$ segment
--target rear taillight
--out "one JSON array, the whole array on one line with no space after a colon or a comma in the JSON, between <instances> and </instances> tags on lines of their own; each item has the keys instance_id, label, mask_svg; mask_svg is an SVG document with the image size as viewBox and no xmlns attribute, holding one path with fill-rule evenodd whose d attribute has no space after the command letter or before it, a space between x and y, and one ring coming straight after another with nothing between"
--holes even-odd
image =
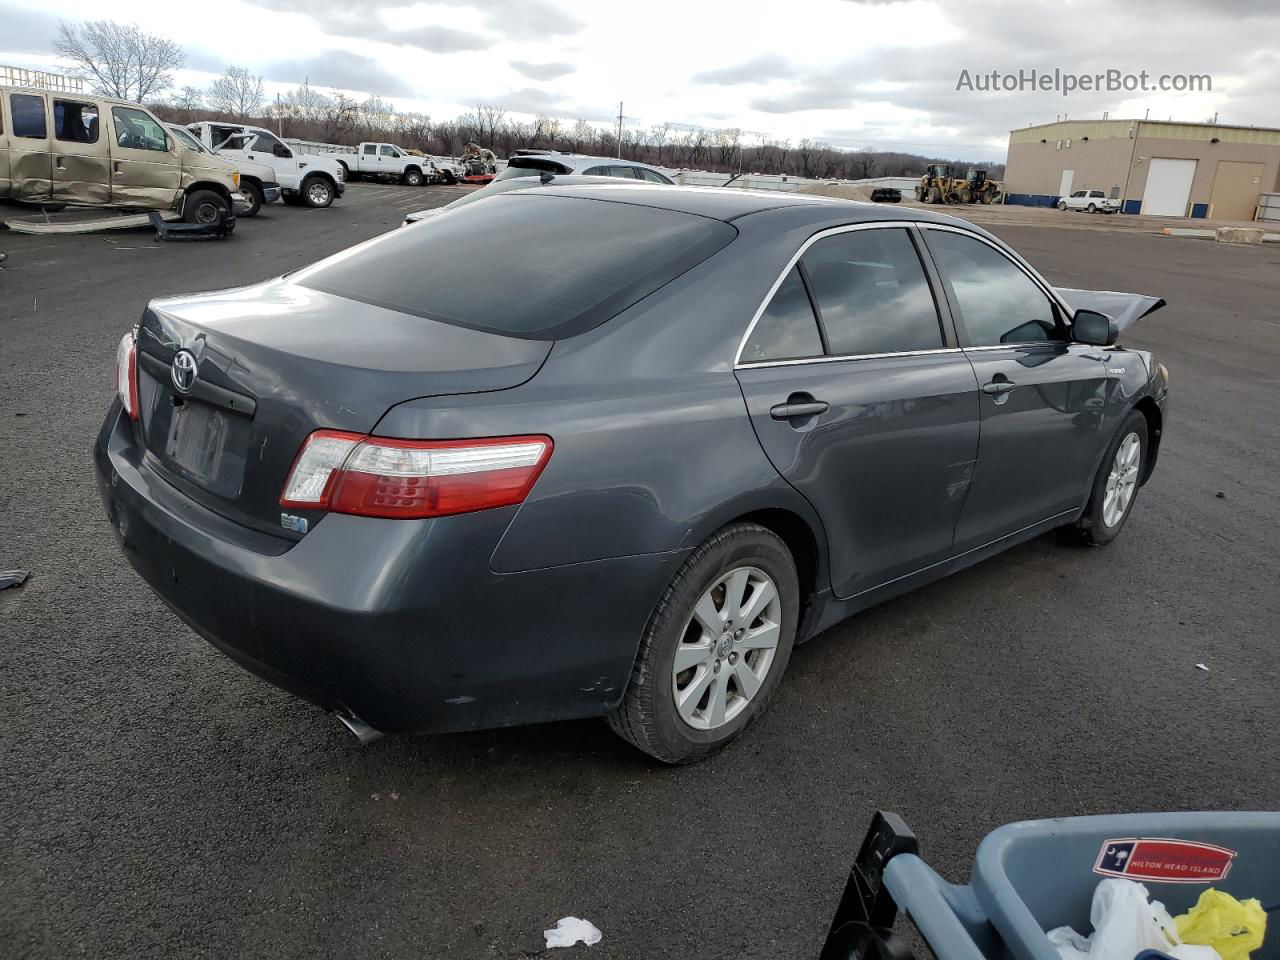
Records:
<instances>
[{"instance_id":1,"label":"rear taillight","mask_svg":"<svg viewBox=\"0 0 1280 960\"><path fill-rule=\"evenodd\" d=\"M307 438L292 468L279 502L283 507L320 509L338 513L391 518L422 518L457 514L516 504L524 500L552 453L552 438L545 436L522 436L465 440L406 440L319 429Z\"/></svg>"},{"instance_id":2,"label":"rear taillight","mask_svg":"<svg viewBox=\"0 0 1280 960\"><path fill-rule=\"evenodd\" d=\"M116 385L117 393L126 412L135 421L139 419L139 408L136 351L136 336L132 330L119 341L116 356Z\"/></svg>"}]
</instances>

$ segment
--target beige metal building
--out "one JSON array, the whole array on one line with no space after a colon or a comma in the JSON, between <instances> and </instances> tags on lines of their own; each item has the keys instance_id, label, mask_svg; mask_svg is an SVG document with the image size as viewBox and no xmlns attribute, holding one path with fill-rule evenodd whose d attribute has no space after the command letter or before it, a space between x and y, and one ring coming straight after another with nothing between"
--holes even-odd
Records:
<instances>
[{"instance_id":1,"label":"beige metal building","mask_svg":"<svg viewBox=\"0 0 1280 960\"><path fill-rule=\"evenodd\" d=\"M1083 189L1102 190L1110 197L1121 198L1124 213L1253 221L1262 194L1280 192L1280 129L1208 124L1105 119L1060 121L1011 131L1004 187L1007 203L1054 206L1059 198Z\"/></svg>"}]
</instances>

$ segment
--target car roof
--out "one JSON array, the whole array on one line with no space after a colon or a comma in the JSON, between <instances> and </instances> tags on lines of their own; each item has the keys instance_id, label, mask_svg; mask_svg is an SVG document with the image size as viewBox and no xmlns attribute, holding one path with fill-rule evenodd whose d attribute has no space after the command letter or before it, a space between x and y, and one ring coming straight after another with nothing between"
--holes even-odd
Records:
<instances>
[{"instance_id":1,"label":"car roof","mask_svg":"<svg viewBox=\"0 0 1280 960\"><path fill-rule=\"evenodd\" d=\"M595 165L638 167L653 169L662 169L655 165L623 159L580 154L548 151L539 153L515 154L510 160L547 160L561 163L574 168Z\"/></svg>"},{"instance_id":2,"label":"car roof","mask_svg":"<svg viewBox=\"0 0 1280 960\"><path fill-rule=\"evenodd\" d=\"M564 196L642 205L702 216L729 222L753 214L787 207L812 209L815 221L829 219L835 214L850 222L872 222L880 220L902 220L970 225L954 218L924 210L818 196L775 191L639 184L561 185L553 183L535 192L540 196Z\"/></svg>"}]
</instances>

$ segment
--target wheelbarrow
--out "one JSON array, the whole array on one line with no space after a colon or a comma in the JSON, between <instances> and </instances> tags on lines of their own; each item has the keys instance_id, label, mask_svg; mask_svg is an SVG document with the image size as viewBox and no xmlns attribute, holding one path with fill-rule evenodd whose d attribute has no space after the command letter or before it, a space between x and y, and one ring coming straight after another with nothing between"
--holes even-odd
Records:
<instances>
[{"instance_id":1,"label":"wheelbarrow","mask_svg":"<svg viewBox=\"0 0 1280 960\"><path fill-rule=\"evenodd\" d=\"M898 815L881 811L874 817L854 865L821 954L821 960L912 960L911 949L892 930L899 908L906 912L939 960L1061 960L1045 931L1067 924L1086 936L1091 930L1090 907L1096 884L1106 877L1124 877L1142 883L1174 916L1189 909L1210 885L1239 899L1257 898L1271 915L1280 907L1280 812L1211 813L1189 812L1096 816L1012 823L994 830L979 845L968 885L946 883L920 856L917 838ZM1280 931L1269 929L1261 947L1253 952L1250 960L1280 960Z\"/></svg>"}]
</instances>

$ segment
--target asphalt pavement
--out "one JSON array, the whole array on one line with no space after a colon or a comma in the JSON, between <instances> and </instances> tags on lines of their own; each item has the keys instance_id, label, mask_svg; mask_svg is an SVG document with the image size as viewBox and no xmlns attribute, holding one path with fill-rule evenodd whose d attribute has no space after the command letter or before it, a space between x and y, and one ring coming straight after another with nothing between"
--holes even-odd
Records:
<instances>
[{"instance_id":1,"label":"asphalt pavement","mask_svg":"<svg viewBox=\"0 0 1280 960\"><path fill-rule=\"evenodd\" d=\"M1171 408L1160 463L1119 540L1103 550L1068 547L1048 536L845 622L798 650L768 713L740 743L698 767L658 767L593 721L359 745L334 718L251 677L198 638L158 602L120 557L94 490L89 448L112 394L114 345L153 296L261 281L393 227L407 209L447 202L458 190L357 184L330 210L271 207L225 242L156 244L145 232L79 237L0 237L0 404L0 566L32 569L27 585L0 593L0 956L19 958L513 958L539 954L543 929L567 914L591 919L605 934L592 957L814 958L864 828L875 808L897 810L918 830L925 856L951 880L963 879L979 838L1008 820L1142 810L1276 808L1280 803L1279 653L1280 387L1280 249L1238 247L1122 231L993 226L1059 285L1162 294L1171 306L1134 327L1126 342L1154 350L1171 370Z\"/></svg>"}]
</instances>

